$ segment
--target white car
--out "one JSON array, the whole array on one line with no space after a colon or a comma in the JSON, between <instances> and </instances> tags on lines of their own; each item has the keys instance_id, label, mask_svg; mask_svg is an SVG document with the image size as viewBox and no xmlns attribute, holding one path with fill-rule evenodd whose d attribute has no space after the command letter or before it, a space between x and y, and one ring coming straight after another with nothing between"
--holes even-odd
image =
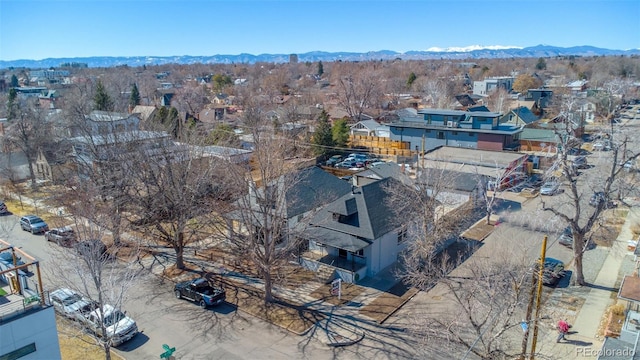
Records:
<instances>
[{"instance_id":1,"label":"white car","mask_svg":"<svg viewBox=\"0 0 640 360\"><path fill-rule=\"evenodd\" d=\"M556 181L548 181L544 183L540 189L540 194L543 195L549 195L551 196L556 194L561 191L560 190L560 183Z\"/></svg>"},{"instance_id":2,"label":"white car","mask_svg":"<svg viewBox=\"0 0 640 360\"><path fill-rule=\"evenodd\" d=\"M90 301L86 300L83 296L68 288L61 288L51 292L49 295L55 311L62 315L72 319L75 319L79 310L90 303Z\"/></svg>"}]
</instances>

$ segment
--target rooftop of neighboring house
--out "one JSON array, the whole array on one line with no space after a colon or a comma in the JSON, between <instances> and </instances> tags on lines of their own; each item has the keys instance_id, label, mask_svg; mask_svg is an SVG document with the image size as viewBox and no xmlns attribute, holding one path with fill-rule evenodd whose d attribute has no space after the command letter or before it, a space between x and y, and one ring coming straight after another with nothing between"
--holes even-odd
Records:
<instances>
[{"instance_id":1,"label":"rooftop of neighboring house","mask_svg":"<svg viewBox=\"0 0 640 360\"><path fill-rule=\"evenodd\" d=\"M509 121L512 118L509 116L514 115L518 117L518 118L526 124L530 124L539 120L537 116L530 111L530 109L524 106L519 107L511 110L509 114L505 115L501 120L503 122Z\"/></svg>"},{"instance_id":2,"label":"rooftop of neighboring house","mask_svg":"<svg viewBox=\"0 0 640 360\"><path fill-rule=\"evenodd\" d=\"M398 164L391 162L386 162L371 166L366 170L356 173L352 176L363 177L376 180L381 180L387 178L394 178L399 181L406 184L410 183L410 179L407 175L402 172L401 168Z\"/></svg>"},{"instance_id":3,"label":"rooftop of neighboring house","mask_svg":"<svg viewBox=\"0 0 640 360\"><path fill-rule=\"evenodd\" d=\"M467 114L478 117L498 117L502 114L496 112L484 111L463 111L459 110L437 109L426 108L418 110L418 114L444 115L453 116L462 116Z\"/></svg>"},{"instance_id":4,"label":"rooftop of neighboring house","mask_svg":"<svg viewBox=\"0 0 640 360\"><path fill-rule=\"evenodd\" d=\"M127 119L132 116L134 116L127 113L110 112L106 111L94 110L86 117L92 121L101 122L109 122Z\"/></svg>"},{"instance_id":5,"label":"rooftop of neighboring house","mask_svg":"<svg viewBox=\"0 0 640 360\"><path fill-rule=\"evenodd\" d=\"M126 132L114 133L103 135L80 136L69 139L72 142L99 145L104 145L122 143L134 141L160 139L169 138L169 134L166 132L151 131L135 130Z\"/></svg>"},{"instance_id":6,"label":"rooftop of neighboring house","mask_svg":"<svg viewBox=\"0 0 640 360\"><path fill-rule=\"evenodd\" d=\"M132 110L132 114L140 114L141 120L145 121L149 118L156 109L156 107L152 106L136 105Z\"/></svg>"},{"instance_id":7,"label":"rooftop of neighboring house","mask_svg":"<svg viewBox=\"0 0 640 360\"><path fill-rule=\"evenodd\" d=\"M425 159L429 160L453 163L462 165L479 166L493 168L506 168L511 164L526 155L521 153L506 151L494 151L442 146L435 149L425 154Z\"/></svg>"},{"instance_id":8,"label":"rooftop of neighboring house","mask_svg":"<svg viewBox=\"0 0 640 360\"><path fill-rule=\"evenodd\" d=\"M525 127L521 135L521 141L532 141L554 143L554 144L559 142L558 136L554 130L550 129L530 128Z\"/></svg>"}]
</instances>

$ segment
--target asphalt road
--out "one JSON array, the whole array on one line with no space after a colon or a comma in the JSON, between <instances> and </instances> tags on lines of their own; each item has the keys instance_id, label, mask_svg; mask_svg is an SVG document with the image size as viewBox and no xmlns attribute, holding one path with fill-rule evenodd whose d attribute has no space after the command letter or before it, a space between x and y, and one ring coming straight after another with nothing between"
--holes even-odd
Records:
<instances>
[{"instance_id":1,"label":"asphalt road","mask_svg":"<svg viewBox=\"0 0 640 360\"><path fill-rule=\"evenodd\" d=\"M311 336L298 336L247 315L228 304L204 311L196 305L186 301L175 299L173 292L173 284L145 271L135 281L134 285L127 293L128 297L123 308L137 323L141 333L115 350L127 359L158 359L163 350L163 343L176 348L174 355L178 359L321 359L334 358L334 351ZM0 237L36 258L40 263L45 290L52 290L69 282L77 282L78 278L68 274L58 274L55 257L60 257L60 249L57 244L46 242L43 235L33 235L20 229L17 216L10 215L0 217Z\"/></svg>"}]
</instances>

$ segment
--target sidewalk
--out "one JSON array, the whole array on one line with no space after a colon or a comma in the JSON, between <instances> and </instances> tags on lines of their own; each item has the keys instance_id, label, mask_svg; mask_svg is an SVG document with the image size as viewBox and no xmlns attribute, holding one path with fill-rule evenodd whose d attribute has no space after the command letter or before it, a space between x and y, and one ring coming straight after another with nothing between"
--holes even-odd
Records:
<instances>
[{"instance_id":1,"label":"sidewalk","mask_svg":"<svg viewBox=\"0 0 640 360\"><path fill-rule=\"evenodd\" d=\"M552 355L556 358L569 359L579 359L596 358L595 353L593 357L586 356L592 352L584 350L588 348L597 350L601 348L604 338L598 335L598 332L603 315L609 305L613 304L614 299L611 295L613 291L617 292L616 285L623 260L628 253L627 244L633 237L631 226L640 223L640 207L631 207L617 239L613 244L595 281L591 286L584 303L578 313L571 330L575 332L567 336L568 342L555 343L557 332L553 329L548 329L540 344L539 351L544 354Z\"/></svg>"}]
</instances>

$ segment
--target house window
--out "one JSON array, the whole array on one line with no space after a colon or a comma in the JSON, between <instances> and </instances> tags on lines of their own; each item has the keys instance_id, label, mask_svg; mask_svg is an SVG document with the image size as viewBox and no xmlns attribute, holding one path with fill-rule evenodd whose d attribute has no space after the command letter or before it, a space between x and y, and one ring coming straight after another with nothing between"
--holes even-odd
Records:
<instances>
[{"instance_id":1,"label":"house window","mask_svg":"<svg viewBox=\"0 0 640 360\"><path fill-rule=\"evenodd\" d=\"M446 138L444 136L444 132L440 131L437 134L437 139L442 139Z\"/></svg>"},{"instance_id":2,"label":"house window","mask_svg":"<svg viewBox=\"0 0 640 360\"><path fill-rule=\"evenodd\" d=\"M475 135L476 134L471 132L467 134L471 137L474 137Z\"/></svg>"},{"instance_id":3,"label":"house window","mask_svg":"<svg viewBox=\"0 0 640 360\"><path fill-rule=\"evenodd\" d=\"M364 257L364 249L362 249L358 250L359 251L353 253L353 255L361 257Z\"/></svg>"},{"instance_id":4,"label":"house window","mask_svg":"<svg viewBox=\"0 0 640 360\"><path fill-rule=\"evenodd\" d=\"M406 240L407 236L407 229L405 228L402 229L398 231L397 243L398 245L403 243Z\"/></svg>"}]
</instances>

